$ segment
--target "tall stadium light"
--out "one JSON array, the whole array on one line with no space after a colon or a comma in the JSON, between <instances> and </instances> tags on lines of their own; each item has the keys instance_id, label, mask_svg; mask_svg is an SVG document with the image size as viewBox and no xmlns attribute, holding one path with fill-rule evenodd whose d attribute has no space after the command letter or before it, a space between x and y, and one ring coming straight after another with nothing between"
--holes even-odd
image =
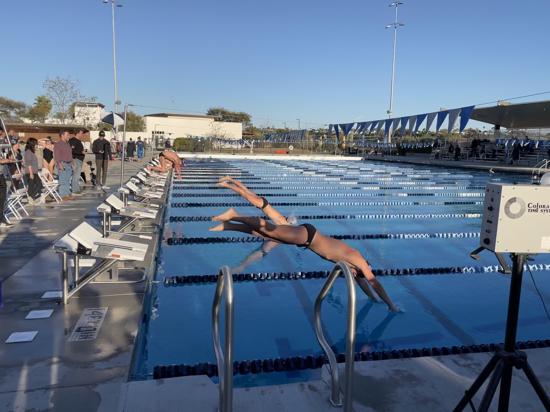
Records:
<instances>
[{"instance_id":1,"label":"tall stadium light","mask_svg":"<svg viewBox=\"0 0 550 412\"><path fill-rule=\"evenodd\" d=\"M118 112L118 106L120 103L118 93L117 73L116 54L116 44L115 21L115 8L119 8L123 6L116 3L116 0L103 0L103 3L106 4L111 3L112 19L112 40L113 62L114 88L114 113Z\"/></svg>"},{"instance_id":2,"label":"tall stadium light","mask_svg":"<svg viewBox=\"0 0 550 412\"><path fill-rule=\"evenodd\" d=\"M397 31L399 27L403 27L405 24L398 22L398 7L404 3L400 1L395 1L391 3L390 2L389 7L395 7L395 18L393 23L385 26L387 29L392 27L394 31L393 42L393 48L392 71L390 87L390 97L389 108L387 112L389 118L392 118L393 108L394 85L395 79L395 69L396 57L397 35ZM389 127L387 138L387 143L391 143L393 130L393 127Z\"/></svg>"}]
</instances>

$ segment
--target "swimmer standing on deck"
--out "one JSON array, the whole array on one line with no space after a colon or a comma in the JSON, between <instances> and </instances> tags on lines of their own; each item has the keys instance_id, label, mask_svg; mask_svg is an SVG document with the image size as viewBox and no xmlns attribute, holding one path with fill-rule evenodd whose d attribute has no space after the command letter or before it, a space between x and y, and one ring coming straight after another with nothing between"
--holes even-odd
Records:
<instances>
[{"instance_id":1,"label":"swimmer standing on deck","mask_svg":"<svg viewBox=\"0 0 550 412\"><path fill-rule=\"evenodd\" d=\"M342 261L348 264L360 287L371 299L378 301L370 288L371 286L379 297L387 304L390 311L398 312L399 308L395 306L373 273L368 263L363 257L360 252L341 241L321 234L313 225L307 223L299 226L289 225L287 220L264 198L257 195L240 182L230 177L226 176L220 179L219 186L230 189L240 194L253 205L259 208L271 219L273 223L259 217L244 216L240 215L232 208L217 216L213 217L211 221L222 222L208 230L213 231L236 231L250 234L282 243L295 245L301 247L308 248L322 258L334 262Z\"/></svg>"}]
</instances>

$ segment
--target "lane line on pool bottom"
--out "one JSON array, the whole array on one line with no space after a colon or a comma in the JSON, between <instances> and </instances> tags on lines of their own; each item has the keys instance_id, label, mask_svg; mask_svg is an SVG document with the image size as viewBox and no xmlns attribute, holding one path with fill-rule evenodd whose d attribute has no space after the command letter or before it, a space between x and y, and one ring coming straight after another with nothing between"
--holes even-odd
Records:
<instances>
[{"instance_id":1,"label":"lane line on pool bottom","mask_svg":"<svg viewBox=\"0 0 550 412\"><path fill-rule=\"evenodd\" d=\"M468 219L476 219L482 216L480 213L443 213L439 214L353 214L331 215L300 215L294 216L300 220L315 220L328 219L332 220L351 219L434 219L432 218L459 219L463 218ZM169 222L198 222L211 221L211 216L169 216ZM263 216L255 216L259 218Z\"/></svg>"},{"instance_id":2,"label":"lane line on pool bottom","mask_svg":"<svg viewBox=\"0 0 550 412\"><path fill-rule=\"evenodd\" d=\"M390 233L368 234L355 234L351 235L341 234L326 235L335 239L342 240L361 240L398 239L411 240L437 238L446 239L478 238L480 236L479 232L448 232L444 233ZM236 243L255 243L264 242L266 239L259 237L221 237L172 237L167 239L167 244L171 246L174 245L203 244Z\"/></svg>"},{"instance_id":3,"label":"lane line on pool bottom","mask_svg":"<svg viewBox=\"0 0 550 412\"><path fill-rule=\"evenodd\" d=\"M504 347L503 343L491 343L488 344L459 345L439 347L429 347L406 349L399 349L383 351L359 351L354 353L354 361L371 361L455 355L501 351ZM233 362L233 375L241 375L280 372L286 372L321 368L328 363L327 355L317 355L297 356L237 361ZM218 376L218 368L216 364L208 363L198 363L196 364L180 364L158 365L153 368L152 379L160 379L187 376L205 375L210 377ZM542 340L521 341L516 343L516 349L520 350L550 347L550 339ZM338 363L345 363L345 353L336 353L336 359Z\"/></svg>"},{"instance_id":4,"label":"lane line on pool bottom","mask_svg":"<svg viewBox=\"0 0 550 412\"><path fill-rule=\"evenodd\" d=\"M407 268L372 269L375 276L405 276L428 275L450 275L473 274L490 274L498 273L504 269L500 265L476 266L468 265L464 266L434 267ZM328 277L330 271L299 271L297 272L265 272L233 274L233 281L238 282L263 281L303 280L310 279L323 279ZM218 274L206 274L204 275L177 275L167 276L162 280L165 287L181 286L192 284L216 283L218 278ZM525 270L530 270L536 272L550 271L550 264L530 264L525 266Z\"/></svg>"},{"instance_id":5,"label":"lane line on pool bottom","mask_svg":"<svg viewBox=\"0 0 550 412\"><path fill-rule=\"evenodd\" d=\"M458 205L482 205L484 201L434 201L430 202L410 201L390 201L382 202L352 201L343 202L335 201L328 201L326 202L269 202L273 206L435 206ZM175 202L171 203L171 208L215 207L251 207L250 203L244 202Z\"/></svg>"}]
</instances>

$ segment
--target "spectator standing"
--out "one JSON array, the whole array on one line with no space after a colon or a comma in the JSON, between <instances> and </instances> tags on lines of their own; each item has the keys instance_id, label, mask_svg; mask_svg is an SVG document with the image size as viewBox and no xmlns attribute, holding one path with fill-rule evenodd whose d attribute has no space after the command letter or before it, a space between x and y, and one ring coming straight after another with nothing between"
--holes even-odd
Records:
<instances>
[{"instance_id":1,"label":"spectator standing","mask_svg":"<svg viewBox=\"0 0 550 412\"><path fill-rule=\"evenodd\" d=\"M8 133L8 138L9 140L12 145L16 145L19 141L19 137L17 133L13 130L9 130Z\"/></svg>"},{"instance_id":2,"label":"spectator standing","mask_svg":"<svg viewBox=\"0 0 550 412\"><path fill-rule=\"evenodd\" d=\"M136 145L137 151L137 155L138 159L142 159L144 156L145 150L145 146L143 140L142 142L140 135L137 139Z\"/></svg>"},{"instance_id":3,"label":"spectator standing","mask_svg":"<svg viewBox=\"0 0 550 412\"><path fill-rule=\"evenodd\" d=\"M40 203L44 203L45 196L41 196L43 187L40 179L38 175L39 167L38 159L36 155L36 148L38 141L34 138L29 138L26 143L24 155L24 176L30 203L32 204L40 199Z\"/></svg>"},{"instance_id":4,"label":"spectator standing","mask_svg":"<svg viewBox=\"0 0 550 412\"><path fill-rule=\"evenodd\" d=\"M458 143L457 144L454 150L454 159L455 161L459 161L461 157L461 149Z\"/></svg>"},{"instance_id":5,"label":"spectator standing","mask_svg":"<svg viewBox=\"0 0 550 412\"><path fill-rule=\"evenodd\" d=\"M521 146L519 141L516 141L512 151L512 164L516 164L519 163Z\"/></svg>"},{"instance_id":6,"label":"spectator standing","mask_svg":"<svg viewBox=\"0 0 550 412\"><path fill-rule=\"evenodd\" d=\"M94 141L92 147L92 151L95 155L96 159L96 186L100 186L104 189L109 189L109 187L105 185L108 167L108 162L111 156L111 147L109 142L105 138L105 132L100 130L99 134L99 138Z\"/></svg>"},{"instance_id":7,"label":"spectator standing","mask_svg":"<svg viewBox=\"0 0 550 412\"><path fill-rule=\"evenodd\" d=\"M132 138L130 138L128 143L127 144L127 152L126 154L129 161L133 160L135 152L136 147L135 143Z\"/></svg>"},{"instance_id":8,"label":"spectator standing","mask_svg":"<svg viewBox=\"0 0 550 412\"><path fill-rule=\"evenodd\" d=\"M71 200L74 198L69 194L71 193L70 189L73 172L73 163L72 150L70 144L68 143L69 139L69 134L66 130L59 133L59 140L55 143L53 153L54 151L54 160L57 167L59 183L59 193L63 200Z\"/></svg>"},{"instance_id":9,"label":"spectator standing","mask_svg":"<svg viewBox=\"0 0 550 412\"><path fill-rule=\"evenodd\" d=\"M72 190L72 194L76 195L81 193L80 180L82 169L83 164L85 156L84 147L82 141L84 134L84 130L79 129L74 136L70 138L69 143L71 147L73 162Z\"/></svg>"}]
</instances>

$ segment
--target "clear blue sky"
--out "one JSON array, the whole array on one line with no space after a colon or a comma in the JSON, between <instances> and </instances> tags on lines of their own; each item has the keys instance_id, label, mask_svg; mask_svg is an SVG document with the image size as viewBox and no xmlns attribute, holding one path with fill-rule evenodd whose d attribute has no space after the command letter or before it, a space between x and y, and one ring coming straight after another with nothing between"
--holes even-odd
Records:
<instances>
[{"instance_id":1,"label":"clear blue sky","mask_svg":"<svg viewBox=\"0 0 550 412\"><path fill-rule=\"evenodd\" d=\"M246 0L221 1L155 0L126 0L117 11L117 29L120 96L123 101L200 113L213 105L249 112L257 125L274 124L296 127L298 118L302 119L302 126L315 127L328 123L378 119L385 117L389 99L392 35L384 26L393 21L393 11L384 0L369 1L283 0L269 2ZM399 32L394 114L399 116L478 103L550 89L550 23L550 2L545 0L505 1L490 0L406 1L400 9L400 20L407 25ZM0 67L1 95L30 103L41 92L45 77L70 76L79 81L81 90L86 96L94 96L111 108L113 99L110 7L99 0L12 0L3 2L3 62ZM142 113L162 111L152 108L137 110Z\"/></svg>"}]
</instances>

